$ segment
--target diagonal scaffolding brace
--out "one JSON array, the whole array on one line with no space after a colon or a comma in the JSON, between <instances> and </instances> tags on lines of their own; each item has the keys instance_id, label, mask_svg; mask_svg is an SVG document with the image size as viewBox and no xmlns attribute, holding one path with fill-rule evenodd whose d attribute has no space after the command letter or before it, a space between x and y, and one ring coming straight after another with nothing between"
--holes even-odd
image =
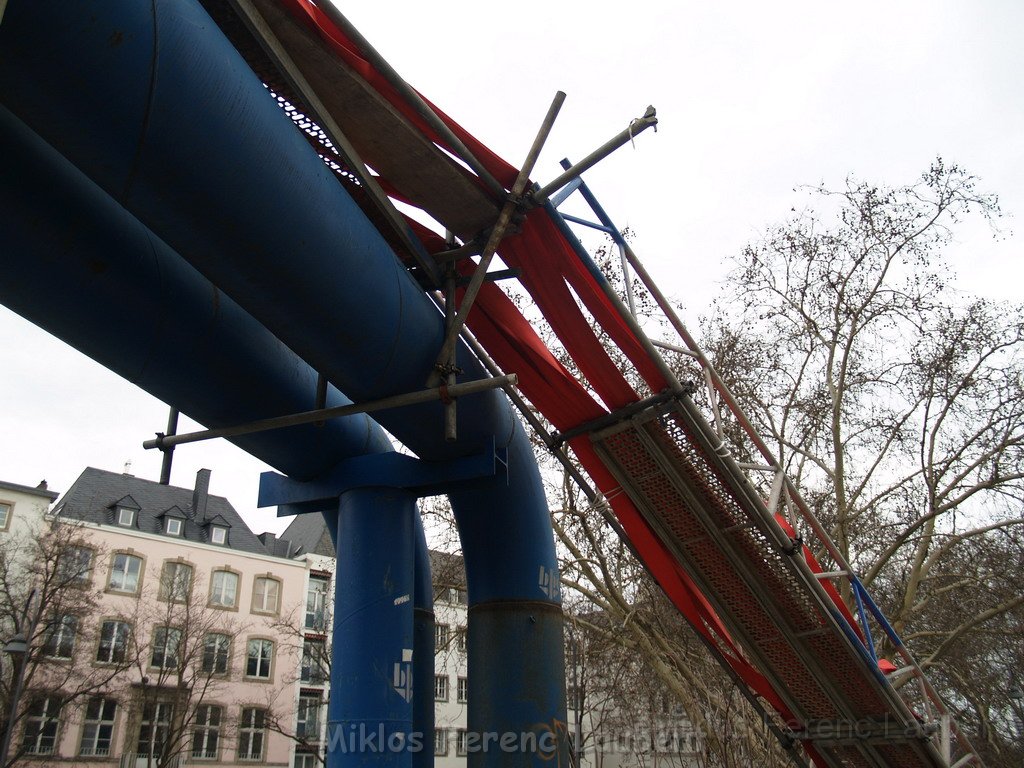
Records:
<instances>
[{"instance_id":1,"label":"diagonal scaffolding brace","mask_svg":"<svg viewBox=\"0 0 1024 768\"><path fill-rule=\"evenodd\" d=\"M558 91L555 96L530 149L509 195L492 230L480 257L480 261L467 287L457 312L448 321L446 309L446 336L436 361L435 366L427 381L427 386L436 386L444 376L450 376L454 363L455 346L462 328L485 280L488 268L499 244L504 237L513 216L520 206L520 200L529 181L529 176L565 99L565 92ZM454 284L451 293L446 292L445 301L454 303Z\"/></svg>"}]
</instances>

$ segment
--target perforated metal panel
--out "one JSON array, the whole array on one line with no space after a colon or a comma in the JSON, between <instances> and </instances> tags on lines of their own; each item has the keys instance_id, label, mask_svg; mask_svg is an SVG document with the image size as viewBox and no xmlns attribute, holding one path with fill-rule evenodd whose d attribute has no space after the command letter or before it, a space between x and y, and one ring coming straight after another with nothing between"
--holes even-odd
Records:
<instances>
[{"instance_id":1,"label":"perforated metal panel","mask_svg":"<svg viewBox=\"0 0 1024 768\"><path fill-rule=\"evenodd\" d=\"M865 668L865 661L829 612L829 605L806 582L769 525L767 508L759 501L760 493L721 456L714 453L707 435L710 429L683 406L664 407L592 436L596 451L648 522L674 552L749 657L772 682L796 716L804 722L835 722L839 730L860 733L854 723L891 723L886 736L860 737L839 744L824 740L817 749L836 766L942 766L937 753L919 739L916 722L909 721ZM909 735L894 744L904 730Z\"/></svg>"}]
</instances>

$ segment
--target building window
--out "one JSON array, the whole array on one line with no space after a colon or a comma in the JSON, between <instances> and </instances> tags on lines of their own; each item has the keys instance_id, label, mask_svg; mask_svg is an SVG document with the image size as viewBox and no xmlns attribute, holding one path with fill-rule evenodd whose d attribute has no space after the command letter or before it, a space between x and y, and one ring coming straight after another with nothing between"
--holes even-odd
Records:
<instances>
[{"instance_id":1,"label":"building window","mask_svg":"<svg viewBox=\"0 0 1024 768\"><path fill-rule=\"evenodd\" d=\"M230 645L230 637L226 635L217 633L208 633L204 639L202 670L207 673L216 674L226 674L228 669Z\"/></svg>"},{"instance_id":2,"label":"building window","mask_svg":"<svg viewBox=\"0 0 1024 768\"><path fill-rule=\"evenodd\" d=\"M26 754L33 755L53 755L59 728L59 719L62 703L59 697L50 695L38 697L31 701L25 713L25 722L23 742L23 749Z\"/></svg>"},{"instance_id":3,"label":"building window","mask_svg":"<svg viewBox=\"0 0 1024 768\"><path fill-rule=\"evenodd\" d=\"M59 659L72 659L75 638L78 626L78 618L72 615L63 615L54 619L47 629L43 646L43 654L48 657Z\"/></svg>"},{"instance_id":4,"label":"building window","mask_svg":"<svg viewBox=\"0 0 1024 768\"><path fill-rule=\"evenodd\" d=\"M458 756L463 756L467 755L467 733L466 729L457 729L457 735L456 752Z\"/></svg>"},{"instance_id":5,"label":"building window","mask_svg":"<svg viewBox=\"0 0 1024 768\"><path fill-rule=\"evenodd\" d=\"M435 701L443 702L448 701L449 696L448 691L448 679L447 675L434 675L434 691Z\"/></svg>"},{"instance_id":6,"label":"building window","mask_svg":"<svg viewBox=\"0 0 1024 768\"><path fill-rule=\"evenodd\" d=\"M161 599L177 602L186 602L190 594L191 590L193 570L191 566L185 563L174 561L166 561L163 566L160 585L160 595Z\"/></svg>"},{"instance_id":7,"label":"building window","mask_svg":"<svg viewBox=\"0 0 1024 768\"><path fill-rule=\"evenodd\" d=\"M252 602L252 612L275 614L279 611L280 583L277 579L266 577L255 577Z\"/></svg>"},{"instance_id":8,"label":"building window","mask_svg":"<svg viewBox=\"0 0 1024 768\"><path fill-rule=\"evenodd\" d=\"M178 518L168 517L165 522L165 531L168 535L175 536L180 536L183 529L183 521Z\"/></svg>"},{"instance_id":9,"label":"building window","mask_svg":"<svg viewBox=\"0 0 1024 768\"><path fill-rule=\"evenodd\" d=\"M305 623L305 628L322 633L326 632L326 606L329 587L329 580L323 577L315 576L310 576L307 591Z\"/></svg>"},{"instance_id":10,"label":"building window","mask_svg":"<svg viewBox=\"0 0 1024 768\"><path fill-rule=\"evenodd\" d=\"M270 679L274 650L274 643L264 639L252 639L248 641L247 654L246 677L265 679Z\"/></svg>"},{"instance_id":11,"label":"building window","mask_svg":"<svg viewBox=\"0 0 1024 768\"><path fill-rule=\"evenodd\" d=\"M434 630L435 652L439 652L447 648L449 641L449 626L444 624L435 624Z\"/></svg>"},{"instance_id":12,"label":"building window","mask_svg":"<svg viewBox=\"0 0 1024 768\"><path fill-rule=\"evenodd\" d=\"M258 761L262 759L264 748L265 710L257 708L243 708L239 726L238 749L238 760Z\"/></svg>"},{"instance_id":13,"label":"building window","mask_svg":"<svg viewBox=\"0 0 1024 768\"><path fill-rule=\"evenodd\" d=\"M85 711L81 741L79 751L79 756L106 756L110 754L114 723L117 704L115 700L102 697L91 697L87 703Z\"/></svg>"},{"instance_id":14,"label":"building window","mask_svg":"<svg viewBox=\"0 0 1024 768\"><path fill-rule=\"evenodd\" d=\"M468 677L459 676L457 680L457 703L468 703Z\"/></svg>"},{"instance_id":15,"label":"building window","mask_svg":"<svg viewBox=\"0 0 1024 768\"><path fill-rule=\"evenodd\" d=\"M131 630L130 624L119 621L104 621L101 627L100 638L97 654L97 661L105 663L124 663Z\"/></svg>"},{"instance_id":16,"label":"building window","mask_svg":"<svg viewBox=\"0 0 1024 768\"><path fill-rule=\"evenodd\" d=\"M146 703L143 708L136 748L137 755L141 757L158 757L162 755L168 740L174 707L168 702Z\"/></svg>"},{"instance_id":17,"label":"building window","mask_svg":"<svg viewBox=\"0 0 1024 768\"><path fill-rule=\"evenodd\" d=\"M445 586L438 590L435 602L448 603L453 605L462 604L468 604L468 594L466 590L453 586Z\"/></svg>"},{"instance_id":18,"label":"building window","mask_svg":"<svg viewBox=\"0 0 1024 768\"><path fill-rule=\"evenodd\" d=\"M113 556L109 585L109 590L134 594L138 591L140 574L142 569L142 559L136 556L123 553L118 553Z\"/></svg>"},{"instance_id":19,"label":"building window","mask_svg":"<svg viewBox=\"0 0 1024 768\"><path fill-rule=\"evenodd\" d=\"M227 527L213 525L210 529L210 543L217 545L225 545L227 540Z\"/></svg>"},{"instance_id":20,"label":"building window","mask_svg":"<svg viewBox=\"0 0 1024 768\"><path fill-rule=\"evenodd\" d=\"M311 696L300 696L298 706L296 720L296 737L312 743L320 742L320 713L322 704L319 697Z\"/></svg>"},{"instance_id":21,"label":"building window","mask_svg":"<svg viewBox=\"0 0 1024 768\"><path fill-rule=\"evenodd\" d=\"M464 626L457 626L456 633L457 647L459 651L465 653L467 649L467 628Z\"/></svg>"},{"instance_id":22,"label":"building window","mask_svg":"<svg viewBox=\"0 0 1024 768\"><path fill-rule=\"evenodd\" d=\"M293 768L318 768L319 762L317 754L297 747L293 762Z\"/></svg>"},{"instance_id":23,"label":"building window","mask_svg":"<svg viewBox=\"0 0 1024 768\"><path fill-rule=\"evenodd\" d=\"M136 510L126 507L117 507L117 525L124 527L134 527Z\"/></svg>"},{"instance_id":24,"label":"building window","mask_svg":"<svg viewBox=\"0 0 1024 768\"><path fill-rule=\"evenodd\" d=\"M448 733L447 729L439 728L434 728L434 756L447 756L449 748L448 743Z\"/></svg>"},{"instance_id":25,"label":"building window","mask_svg":"<svg viewBox=\"0 0 1024 768\"><path fill-rule=\"evenodd\" d=\"M69 584L77 586L84 586L90 584L92 575L93 551L85 547L72 545L64 548L59 554L58 572L61 578Z\"/></svg>"},{"instance_id":26,"label":"building window","mask_svg":"<svg viewBox=\"0 0 1024 768\"><path fill-rule=\"evenodd\" d=\"M12 507L11 504L5 503L0 503L0 530L6 530L10 522L11 518Z\"/></svg>"},{"instance_id":27,"label":"building window","mask_svg":"<svg viewBox=\"0 0 1024 768\"><path fill-rule=\"evenodd\" d=\"M314 685L322 685L326 680L328 668L325 643L321 640L304 639L300 673L300 678L302 682Z\"/></svg>"},{"instance_id":28,"label":"building window","mask_svg":"<svg viewBox=\"0 0 1024 768\"><path fill-rule=\"evenodd\" d=\"M177 669L180 663L179 652L182 633L180 629L169 627L156 627L154 631L152 649L151 666L160 669Z\"/></svg>"},{"instance_id":29,"label":"building window","mask_svg":"<svg viewBox=\"0 0 1024 768\"><path fill-rule=\"evenodd\" d=\"M193 759L204 760L217 760L222 716L222 710L221 706L204 704L197 707L195 716L192 739L191 755Z\"/></svg>"},{"instance_id":30,"label":"building window","mask_svg":"<svg viewBox=\"0 0 1024 768\"><path fill-rule=\"evenodd\" d=\"M239 578L237 574L229 571L219 570L213 572L211 581L210 604L216 606L227 608L234 608L237 604L237 598Z\"/></svg>"}]
</instances>

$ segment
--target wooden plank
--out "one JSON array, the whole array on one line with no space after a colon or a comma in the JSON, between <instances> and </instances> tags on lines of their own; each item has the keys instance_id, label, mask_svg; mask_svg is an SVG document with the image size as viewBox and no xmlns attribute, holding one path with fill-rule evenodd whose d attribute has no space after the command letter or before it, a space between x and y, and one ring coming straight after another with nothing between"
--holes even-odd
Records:
<instances>
[{"instance_id":1,"label":"wooden plank","mask_svg":"<svg viewBox=\"0 0 1024 768\"><path fill-rule=\"evenodd\" d=\"M474 176L437 147L357 74L340 61L316 33L272 0L253 0L256 6L323 105L365 162L415 205L420 207L463 240L471 239L494 224L500 208L476 182Z\"/></svg>"},{"instance_id":2,"label":"wooden plank","mask_svg":"<svg viewBox=\"0 0 1024 768\"><path fill-rule=\"evenodd\" d=\"M408 254L435 286L440 286L440 274L437 264L413 235L407 223L366 168L358 153L333 119L266 22L250 0L231 0L233 6L263 47L266 53L288 83L301 97L317 122L340 153L349 169L358 179L370 198L393 228L395 236L400 240Z\"/></svg>"}]
</instances>

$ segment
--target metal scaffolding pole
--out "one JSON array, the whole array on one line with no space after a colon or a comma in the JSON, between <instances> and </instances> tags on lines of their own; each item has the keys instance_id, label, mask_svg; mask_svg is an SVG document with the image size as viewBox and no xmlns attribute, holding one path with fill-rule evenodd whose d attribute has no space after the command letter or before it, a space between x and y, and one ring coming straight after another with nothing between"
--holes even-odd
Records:
<instances>
[{"instance_id":1,"label":"metal scaffolding pole","mask_svg":"<svg viewBox=\"0 0 1024 768\"><path fill-rule=\"evenodd\" d=\"M511 192L501 211L480 258L479 263L465 291L457 312L447 327L446 337L437 358L434 370L427 381L427 386L435 386L447 372L457 339L487 275L487 270L519 204L520 199L529 181L529 176L565 99L565 93L558 91L555 96L529 151Z\"/></svg>"},{"instance_id":2,"label":"metal scaffolding pole","mask_svg":"<svg viewBox=\"0 0 1024 768\"><path fill-rule=\"evenodd\" d=\"M304 424L314 423L328 419L401 407L477 393L494 389L514 386L519 379L513 374L502 377L476 380L441 389L428 389L355 404L316 410L259 420L245 424L176 435L160 435L143 443L143 448L164 450L178 445L225 437L231 437Z\"/></svg>"}]
</instances>

